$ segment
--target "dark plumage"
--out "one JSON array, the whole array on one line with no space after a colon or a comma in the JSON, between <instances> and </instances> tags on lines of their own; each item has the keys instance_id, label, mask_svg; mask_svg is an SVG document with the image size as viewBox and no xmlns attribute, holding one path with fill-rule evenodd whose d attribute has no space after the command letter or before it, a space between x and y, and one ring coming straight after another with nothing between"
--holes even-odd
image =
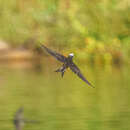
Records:
<instances>
[{"instance_id":1,"label":"dark plumage","mask_svg":"<svg viewBox=\"0 0 130 130\"><path fill-rule=\"evenodd\" d=\"M23 127L25 122L24 119L23 112L23 108L21 108L23 107L19 108L15 115L14 119L14 123L16 128L16 130L22 130Z\"/></svg>"},{"instance_id":2,"label":"dark plumage","mask_svg":"<svg viewBox=\"0 0 130 130\"><path fill-rule=\"evenodd\" d=\"M39 121L31 120L25 119L24 116L24 110L22 106L21 108L19 108L15 114L14 118L13 122L14 120L14 123L16 130L22 130L26 122L27 123L39 123Z\"/></svg>"},{"instance_id":3,"label":"dark plumage","mask_svg":"<svg viewBox=\"0 0 130 130\"><path fill-rule=\"evenodd\" d=\"M45 49L48 53L58 60L63 63L62 67L56 70L55 72L61 72L62 78L64 75L64 73L67 68L70 68L72 71L73 72L76 74L77 74L77 76L87 83L89 85L92 87L93 87L89 81L88 83L88 81L82 74L79 68L74 64L73 59L74 54L72 53L69 54L68 57L66 57L54 51L53 51L45 46L43 45L40 46Z\"/></svg>"}]
</instances>

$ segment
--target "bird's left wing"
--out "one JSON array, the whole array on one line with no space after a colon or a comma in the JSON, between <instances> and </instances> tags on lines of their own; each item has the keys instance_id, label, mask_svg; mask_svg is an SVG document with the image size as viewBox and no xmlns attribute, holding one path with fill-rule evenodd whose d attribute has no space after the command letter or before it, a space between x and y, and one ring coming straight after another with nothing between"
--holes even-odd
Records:
<instances>
[{"instance_id":1,"label":"bird's left wing","mask_svg":"<svg viewBox=\"0 0 130 130\"><path fill-rule=\"evenodd\" d=\"M53 51L42 44L41 47L43 48L50 54L58 60L64 63L65 63L66 59L66 57L54 51Z\"/></svg>"},{"instance_id":2,"label":"bird's left wing","mask_svg":"<svg viewBox=\"0 0 130 130\"><path fill-rule=\"evenodd\" d=\"M70 66L69 66L72 71L76 74L77 74L77 76L87 83L89 85L94 88L90 82L85 78L78 67L72 62Z\"/></svg>"}]
</instances>

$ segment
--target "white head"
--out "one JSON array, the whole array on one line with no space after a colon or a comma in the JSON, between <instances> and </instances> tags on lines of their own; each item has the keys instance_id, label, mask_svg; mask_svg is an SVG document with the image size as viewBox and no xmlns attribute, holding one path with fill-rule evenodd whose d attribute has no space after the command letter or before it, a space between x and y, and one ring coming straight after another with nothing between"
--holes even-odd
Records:
<instances>
[{"instance_id":1,"label":"white head","mask_svg":"<svg viewBox=\"0 0 130 130\"><path fill-rule=\"evenodd\" d=\"M74 56L74 53L70 53L69 56L72 57Z\"/></svg>"}]
</instances>

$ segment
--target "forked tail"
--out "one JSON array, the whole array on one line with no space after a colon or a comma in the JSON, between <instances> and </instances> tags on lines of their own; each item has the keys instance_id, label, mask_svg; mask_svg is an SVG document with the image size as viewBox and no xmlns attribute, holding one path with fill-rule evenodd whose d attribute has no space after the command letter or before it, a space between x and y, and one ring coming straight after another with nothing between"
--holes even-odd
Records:
<instances>
[{"instance_id":1,"label":"forked tail","mask_svg":"<svg viewBox=\"0 0 130 130\"><path fill-rule=\"evenodd\" d=\"M62 67L54 71L57 72L61 72L61 75L63 78L65 70L66 69L63 65Z\"/></svg>"}]
</instances>

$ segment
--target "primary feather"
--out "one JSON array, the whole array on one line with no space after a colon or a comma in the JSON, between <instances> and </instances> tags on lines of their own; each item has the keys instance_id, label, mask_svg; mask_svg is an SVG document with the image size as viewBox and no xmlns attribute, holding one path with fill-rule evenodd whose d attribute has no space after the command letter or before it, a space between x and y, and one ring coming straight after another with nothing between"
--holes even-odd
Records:
<instances>
[{"instance_id":1,"label":"primary feather","mask_svg":"<svg viewBox=\"0 0 130 130\"><path fill-rule=\"evenodd\" d=\"M64 63L66 61L66 57L56 52L51 50L43 45L40 46L43 48L50 54L58 60Z\"/></svg>"}]
</instances>

